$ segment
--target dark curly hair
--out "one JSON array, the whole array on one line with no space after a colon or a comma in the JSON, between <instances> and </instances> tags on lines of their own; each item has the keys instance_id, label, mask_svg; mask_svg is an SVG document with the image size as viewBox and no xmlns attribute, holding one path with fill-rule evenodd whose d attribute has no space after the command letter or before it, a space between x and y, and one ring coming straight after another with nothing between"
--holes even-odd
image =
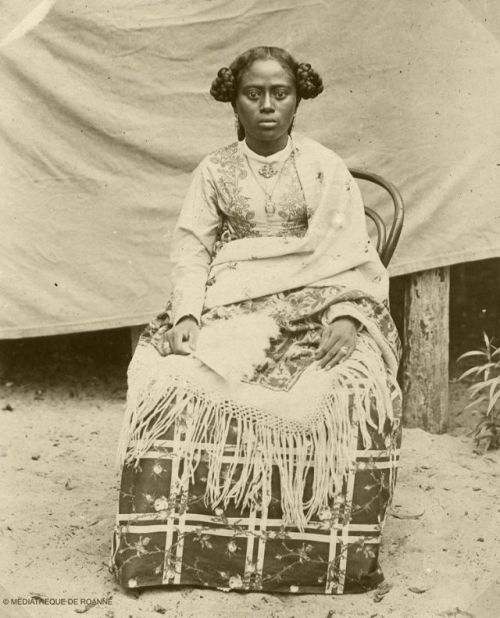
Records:
<instances>
[{"instance_id":1,"label":"dark curly hair","mask_svg":"<svg viewBox=\"0 0 500 618\"><path fill-rule=\"evenodd\" d=\"M217 101L228 102L234 107L239 85L243 74L255 61L260 60L275 59L294 80L296 88L297 104L303 99L316 98L323 90L323 83L321 78L309 63L298 63L290 53L281 48L276 47L258 46L250 49L238 56L229 67L224 67L220 69L210 88L210 93ZM238 139L243 139L245 135L243 127L239 123L238 130Z\"/></svg>"}]
</instances>

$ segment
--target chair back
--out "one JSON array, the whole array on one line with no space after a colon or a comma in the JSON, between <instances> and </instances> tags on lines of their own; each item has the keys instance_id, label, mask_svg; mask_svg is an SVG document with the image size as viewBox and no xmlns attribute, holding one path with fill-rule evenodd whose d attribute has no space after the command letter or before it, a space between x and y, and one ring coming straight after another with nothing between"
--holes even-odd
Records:
<instances>
[{"instance_id":1,"label":"chair back","mask_svg":"<svg viewBox=\"0 0 500 618\"><path fill-rule=\"evenodd\" d=\"M355 168L350 168L350 172L354 178L368 181L380 186L388 192L392 200L393 206L393 210L392 223L388 232L385 222L379 214L365 205L365 213L375 224L377 231L377 239L376 248L379 255L384 266L388 266L398 242L401 233L404 217L404 203L401 195L396 186L379 175L363 170Z\"/></svg>"}]
</instances>

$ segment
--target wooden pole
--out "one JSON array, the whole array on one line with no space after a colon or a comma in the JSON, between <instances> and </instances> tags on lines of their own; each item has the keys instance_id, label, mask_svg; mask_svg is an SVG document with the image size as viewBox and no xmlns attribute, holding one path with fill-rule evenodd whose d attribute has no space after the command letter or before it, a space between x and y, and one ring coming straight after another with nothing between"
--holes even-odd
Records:
<instances>
[{"instance_id":1,"label":"wooden pole","mask_svg":"<svg viewBox=\"0 0 500 618\"><path fill-rule=\"evenodd\" d=\"M446 431L448 419L449 344L449 299L450 277L449 267L419 272L408 276L405 291L403 358L403 368L402 372L404 409L403 422L406 427L418 427L433 433L441 433Z\"/></svg>"}]
</instances>

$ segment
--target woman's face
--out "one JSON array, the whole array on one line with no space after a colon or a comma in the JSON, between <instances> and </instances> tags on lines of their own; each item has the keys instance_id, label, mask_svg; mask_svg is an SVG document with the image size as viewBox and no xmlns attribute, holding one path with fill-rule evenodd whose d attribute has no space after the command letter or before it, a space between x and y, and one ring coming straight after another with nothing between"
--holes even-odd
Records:
<instances>
[{"instance_id":1,"label":"woman's face","mask_svg":"<svg viewBox=\"0 0 500 618\"><path fill-rule=\"evenodd\" d=\"M240 121L245 130L245 135L248 146L258 153L266 155L271 154L281 149L286 145L288 138L288 130L293 120L297 105L296 89L293 77L275 59L256 60L244 73L241 78L234 106Z\"/></svg>"}]
</instances>

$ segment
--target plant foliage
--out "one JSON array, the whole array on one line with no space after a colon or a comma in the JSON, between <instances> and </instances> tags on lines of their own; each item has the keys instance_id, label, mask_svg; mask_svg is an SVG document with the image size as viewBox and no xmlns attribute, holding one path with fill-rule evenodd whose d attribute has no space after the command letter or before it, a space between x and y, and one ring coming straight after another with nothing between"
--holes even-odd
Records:
<instances>
[{"instance_id":1,"label":"plant foliage","mask_svg":"<svg viewBox=\"0 0 500 618\"><path fill-rule=\"evenodd\" d=\"M474 366L468 369L460 376L458 380L473 379L473 383L468 389L471 401L467 408L479 415L479 420L473 433L473 437L476 445L475 452L483 454L489 449L496 449L500 447L500 347L494 345L487 335L483 333L485 345L484 349L467 352L459 357L458 362L467 359L474 359Z\"/></svg>"}]
</instances>

